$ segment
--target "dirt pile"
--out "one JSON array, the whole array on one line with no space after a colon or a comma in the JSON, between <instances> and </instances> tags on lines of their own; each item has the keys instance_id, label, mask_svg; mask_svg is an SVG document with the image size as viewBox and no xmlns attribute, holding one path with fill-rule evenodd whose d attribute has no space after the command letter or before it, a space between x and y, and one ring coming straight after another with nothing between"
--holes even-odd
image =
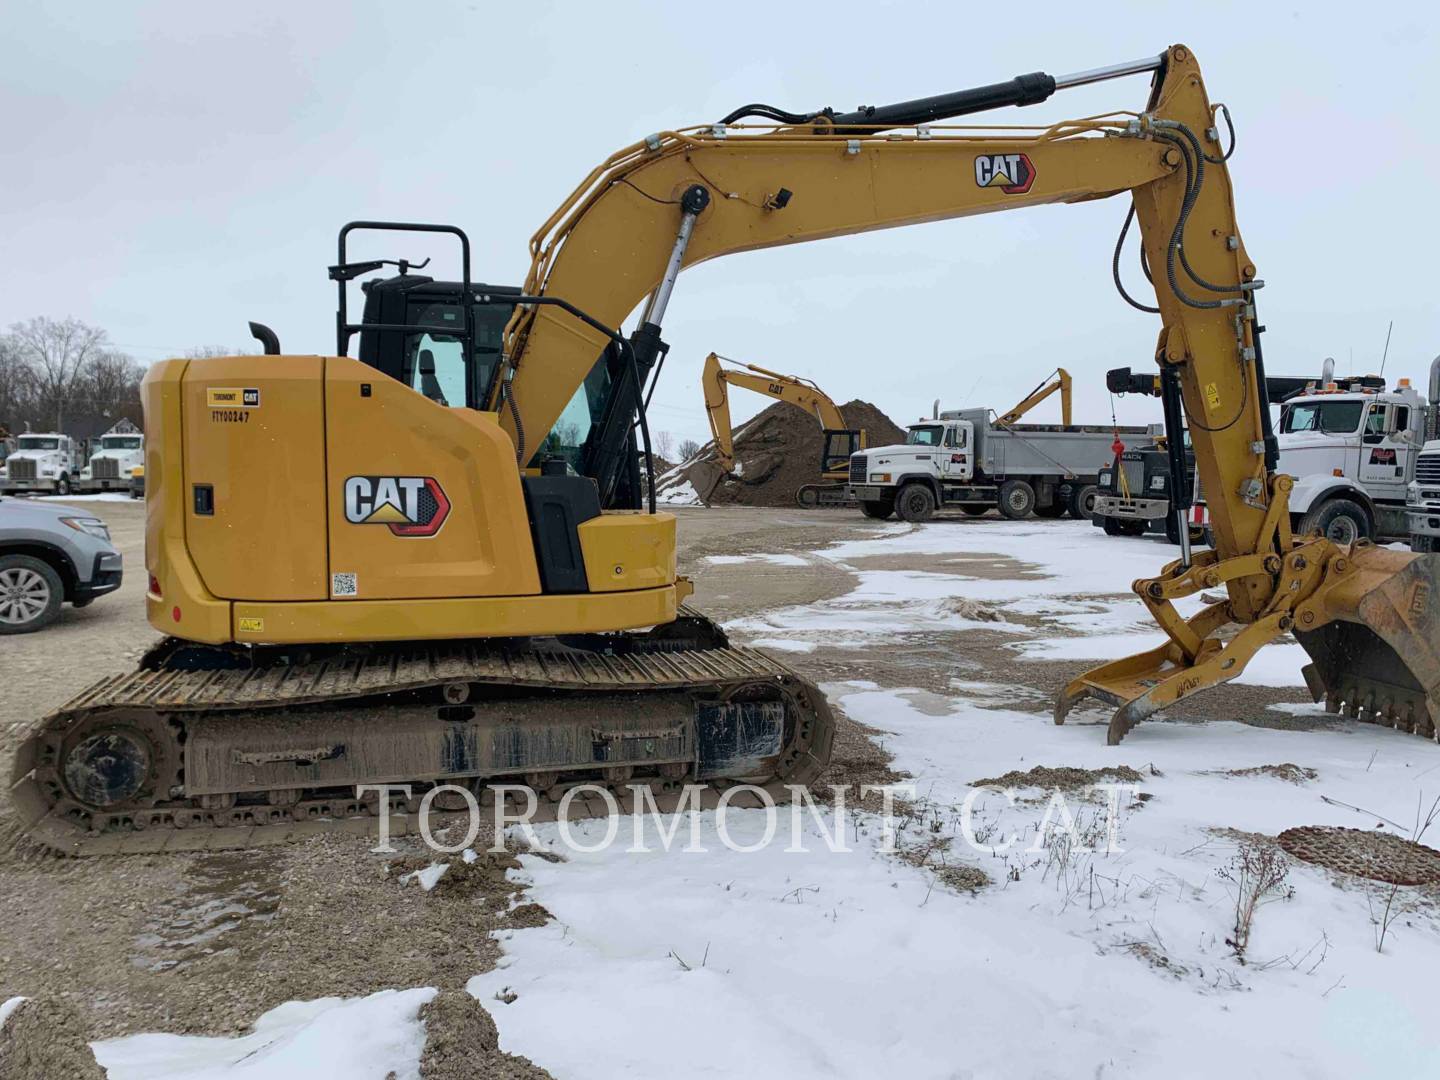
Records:
<instances>
[{"instance_id":1,"label":"dirt pile","mask_svg":"<svg viewBox=\"0 0 1440 1080\"><path fill-rule=\"evenodd\" d=\"M814 417L792 405L777 401L734 431L735 466L733 474L727 477L715 461L715 445L708 442L695 457L670 470L657 481L657 495L662 502L689 503L700 501L710 505L794 506L796 491L804 484L819 483L824 436ZM906 433L874 405L857 399L840 407L848 427L865 431L868 446L880 446L903 442Z\"/></svg>"},{"instance_id":2,"label":"dirt pile","mask_svg":"<svg viewBox=\"0 0 1440 1080\"><path fill-rule=\"evenodd\" d=\"M547 1080L552 1075L521 1056L508 1054L500 1049L497 1027L489 1012L465 990L440 990L435 998L421 1009L420 1016L426 1027L427 1039L420 1066L422 1080Z\"/></svg>"},{"instance_id":3,"label":"dirt pile","mask_svg":"<svg viewBox=\"0 0 1440 1080\"><path fill-rule=\"evenodd\" d=\"M0 1028L0 1080L104 1080L106 1073L97 1063L88 1043L84 1026L75 1006L60 998L26 998L14 1005Z\"/></svg>"}]
</instances>

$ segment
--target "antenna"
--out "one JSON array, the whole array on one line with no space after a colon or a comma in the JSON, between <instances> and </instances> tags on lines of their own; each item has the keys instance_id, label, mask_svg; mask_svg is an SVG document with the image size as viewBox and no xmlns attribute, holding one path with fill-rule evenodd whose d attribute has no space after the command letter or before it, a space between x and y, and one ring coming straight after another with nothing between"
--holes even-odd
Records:
<instances>
[{"instance_id":1,"label":"antenna","mask_svg":"<svg viewBox=\"0 0 1440 1080\"><path fill-rule=\"evenodd\" d=\"M1393 318L1389 324L1384 350L1382 357L1382 362L1379 374L1383 375L1388 354L1388 348L1393 330Z\"/></svg>"}]
</instances>

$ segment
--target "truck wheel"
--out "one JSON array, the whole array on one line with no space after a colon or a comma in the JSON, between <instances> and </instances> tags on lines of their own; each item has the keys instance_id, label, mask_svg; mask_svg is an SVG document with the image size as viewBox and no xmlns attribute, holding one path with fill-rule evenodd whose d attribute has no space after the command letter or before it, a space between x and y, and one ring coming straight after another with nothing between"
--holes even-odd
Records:
<instances>
[{"instance_id":1,"label":"truck wheel","mask_svg":"<svg viewBox=\"0 0 1440 1080\"><path fill-rule=\"evenodd\" d=\"M1097 486L1092 483L1072 487L1067 504L1068 513L1072 518L1080 520L1090 520L1092 515L1097 495Z\"/></svg>"},{"instance_id":2,"label":"truck wheel","mask_svg":"<svg viewBox=\"0 0 1440 1080\"><path fill-rule=\"evenodd\" d=\"M1309 512L1302 518L1299 531L1302 535L1317 532L1334 543L1347 545L1359 540L1373 537L1373 531L1368 514L1364 507L1350 499L1336 498L1327 501L1317 508Z\"/></svg>"},{"instance_id":3,"label":"truck wheel","mask_svg":"<svg viewBox=\"0 0 1440 1080\"><path fill-rule=\"evenodd\" d=\"M1035 516L1043 518L1052 519L1061 517L1066 512L1066 507L1064 503L1058 500L1044 506L1037 505L1034 509Z\"/></svg>"},{"instance_id":4,"label":"truck wheel","mask_svg":"<svg viewBox=\"0 0 1440 1080\"><path fill-rule=\"evenodd\" d=\"M930 520L936 508L936 500L933 492L927 484L912 482L902 487L896 499L895 508L898 515L904 521L918 523Z\"/></svg>"},{"instance_id":5,"label":"truck wheel","mask_svg":"<svg viewBox=\"0 0 1440 1080\"><path fill-rule=\"evenodd\" d=\"M0 634L16 634L37 631L53 622L57 616L64 598L64 586L57 572L47 563L29 556L17 555L0 556Z\"/></svg>"},{"instance_id":6,"label":"truck wheel","mask_svg":"<svg viewBox=\"0 0 1440 1080\"><path fill-rule=\"evenodd\" d=\"M1166 536L1169 543L1176 546L1180 546L1180 532L1173 515L1167 515L1165 519L1166 523ZM1205 531L1203 526L1192 523L1187 523L1191 546L1204 546Z\"/></svg>"},{"instance_id":7,"label":"truck wheel","mask_svg":"<svg viewBox=\"0 0 1440 1080\"><path fill-rule=\"evenodd\" d=\"M876 501L861 501L860 506L863 515L867 518L879 520L885 520L890 518L894 511L894 503L877 499Z\"/></svg>"},{"instance_id":8,"label":"truck wheel","mask_svg":"<svg viewBox=\"0 0 1440 1080\"><path fill-rule=\"evenodd\" d=\"M56 494L60 496L66 496L72 493L72 488L70 480L68 476L63 475L56 480Z\"/></svg>"},{"instance_id":9,"label":"truck wheel","mask_svg":"<svg viewBox=\"0 0 1440 1080\"><path fill-rule=\"evenodd\" d=\"M1035 494L1031 484L1022 480L1010 480L1001 485L998 495L998 508L1002 516L1012 520L1021 520L1030 515L1035 506Z\"/></svg>"},{"instance_id":10,"label":"truck wheel","mask_svg":"<svg viewBox=\"0 0 1440 1080\"><path fill-rule=\"evenodd\" d=\"M983 504L961 504L960 509L965 515L977 517L985 515L990 510L990 506Z\"/></svg>"}]
</instances>

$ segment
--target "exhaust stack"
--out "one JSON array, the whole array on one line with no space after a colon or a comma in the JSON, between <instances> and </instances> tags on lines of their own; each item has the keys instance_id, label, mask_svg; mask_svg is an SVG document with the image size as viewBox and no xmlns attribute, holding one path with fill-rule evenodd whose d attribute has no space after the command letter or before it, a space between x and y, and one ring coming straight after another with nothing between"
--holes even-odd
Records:
<instances>
[{"instance_id":1,"label":"exhaust stack","mask_svg":"<svg viewBox=\"0 0 1440 1080\"><path fill-rule=\"evenodd\" d=\"M1426 441L1440 439L1440 354L1432 360L1429 374L1427 407L1428 411L1425 432Z\"/></svg>"}]
</instances>

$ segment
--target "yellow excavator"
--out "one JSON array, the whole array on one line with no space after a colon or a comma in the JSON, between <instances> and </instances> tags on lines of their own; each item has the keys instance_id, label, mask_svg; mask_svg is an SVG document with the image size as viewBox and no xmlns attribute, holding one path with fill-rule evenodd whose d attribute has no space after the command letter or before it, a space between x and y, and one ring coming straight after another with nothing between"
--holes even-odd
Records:
<instances>
[{"instance_id":1,"label":"yellow excavator","mask_svg":"<svg viewBox=\"0 0 1440 1080\"><path fill-rule=\"evenodd\" d=\"M707 413L716 449L716 463L727 475L735 469L735 462L727 387L734 385L797 406L814 417L820 424L823 440L820 468L823 484L805 484L796 490L796 502L803 507L845 504L849 478L849 461L852 453L866 448L866 434L863 430L847 428L839 406L812 381L798 376L785 375L751 364L740 364L712 352L707 356L702 371L702 386Z\"/></svg>"},{"instance_id":2,"label":"yellow excavator","mask_svg":"<svg viewBox=\"0 0 1440 1080\"><path fill-rule=\"evenodd\" d=\"M1057 368L1054 373L1008 411L997 417L996 423L1000 425L1013 425L1058 391L1061 401L1062 425L1068 427L1072 425L1072 378L1065 368Z\"/></svg>"},{"instance_id":3,"label":"yellow excavator","mask_svg":"<svg viewBox=\"0 0 1440 1080\"><path fill-rule=\"evenodd\" d=\"M1177 479L1186 417L1211 516L1214 550L1190 551L1133 587L1164 633L1156 649L1083 672L1063 690L1055 721L1088 696L1110 705L1112 744L1154 711L1236 677L1263 644L1292 631L1313 659L1304 674L1316 697L1352 716L1433 737L1440 714L1440 602L1435 557L1293 534L1269 416L1256 298L1262 282L1239 234L1227 162L1233 147L1191 50L1180 44L1138 61L1057 77L1042 73L896 105L796 113L752 103L711 124L653 134L601 161L532 237L530 269L520 289L476 283L464 232L451 226L379 224L380 228L448 232L460 246L461 281L435 282L401 258L394 276L366 280L362 321L347 315L347 285L384 269L385 260L349 261L345 226L331 274L340 292L335 356L284 355L272 332L255 326L266 355L162 361L145 378L148 620L168 635L134 673L104 680L32 727L18 751L11 794L27 835L64 852L259 844L315 821L339 827L376 809L357 784L412 784L385 797L409 806L427 784L517 780L552 793L574 782L809 781L826 765L834 729L816 688L761 653L729 645L716 626L683 606L692 586L675 572L675 519L642 502L639 461L648 460L647 387L666 351L660 330L682 267L738 252L946 218L1125 195L1129 204L1110 266L1128 302L1160 317L1155 353ZM1066 88L1137 74L1151 81L1142 109L1038 126L968 128L939 122L1003 106L1031 106ZM1120 258L1131 221L1137 222L1155 303L1125 293ZM1205 589L1227 594L1185 619L1173 603ZM636 329L618 327L640 305Z\"/></svg>"}]
</instances>

